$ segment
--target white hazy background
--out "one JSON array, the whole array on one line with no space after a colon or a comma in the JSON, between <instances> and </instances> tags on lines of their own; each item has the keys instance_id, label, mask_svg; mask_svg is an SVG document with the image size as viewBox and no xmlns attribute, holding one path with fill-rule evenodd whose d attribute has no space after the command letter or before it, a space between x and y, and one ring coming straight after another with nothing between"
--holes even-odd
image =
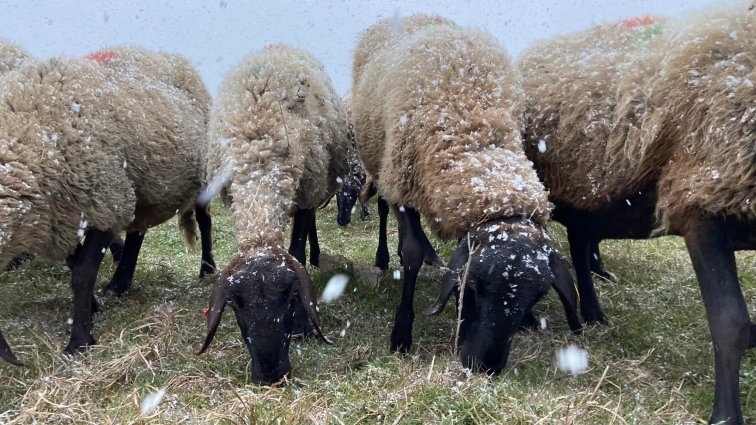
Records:
<instances>
[{"instance_id":1,"label":"white hazy background","mask_svg":"<svg viewBox=\"0 0 756 425\"><path fill-rule=\"evenodd\" d=\"M224 74L248 53L271 43L287 43L310 52L322 62L338 93L344 95L349 91L351 82L351 56L361 31L382 18L419 12L442 15L462 26L483 29L492 33L514 58L535 40L579 30L629 17L653 14L675 18L707 6L732 3L737 0L612 0L600 1L578 0L440 0L430 1L362 0L322 0L316 1L264 0L0 0L0 37L18 43L36 58L55 56L79 56L114 45L133 45L183 54L196 66L212 94L216 94Z\"/></svg>"}]
</instances>

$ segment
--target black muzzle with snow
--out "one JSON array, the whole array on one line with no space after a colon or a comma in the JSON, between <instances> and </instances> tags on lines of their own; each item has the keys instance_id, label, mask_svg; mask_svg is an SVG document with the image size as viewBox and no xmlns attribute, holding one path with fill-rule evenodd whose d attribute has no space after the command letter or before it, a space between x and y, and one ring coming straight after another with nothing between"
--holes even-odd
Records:
<instances>
[{"instance_id":1,"label":"black muzzle with snow","mask_svg":"<svg viewBox=\"0 0 756 425\"><path fill-rule=\"evenodd\" d=\"M254 384L267 385L278 383L290 375L289 348L293 324L293 318L297 303L301 302L317 334L323 341L330 343L320 329L318 310L311 279L305 269L289 253L276 248L273 252L246 257L239 255L231 262L214 286L207 318L208 333L198 355L207 349L217 330L224 309L227 304L233 308L243 339L249 351L252 361L251 379Z\"/></svg>"},{"instance_id":2,"label":"black muzzle with snow","mask_svg":"<svg viewBox=\"0 0 756 425\"><path fill-rule=\"evenodd\" d=\"M441 292L435 303L426 310L426 314L437 314L442 311L452 294L457 297L457 306L461 305L460 321L457 343L461 364L475 371L496 374L504 368L507 362L513 336L518 330L534 304L546 294L551 286L567 287L572 284L568 274L566 282L557 282L566 276L560 271L561 261L553 250L547 235L539 226L524 218L497 220L477 227L461 240L448 265L449 270L444 274ZM576 299L574 294L569 300L563 300L571 326L578 326Z\"/></svg>"}]
</instances>

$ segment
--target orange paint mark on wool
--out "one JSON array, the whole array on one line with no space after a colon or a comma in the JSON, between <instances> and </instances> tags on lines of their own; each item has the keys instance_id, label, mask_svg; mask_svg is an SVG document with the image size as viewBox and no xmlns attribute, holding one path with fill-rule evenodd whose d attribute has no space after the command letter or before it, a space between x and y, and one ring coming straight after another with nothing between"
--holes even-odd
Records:
<instances>
[{"instance_id":1,"label":"orange paint mark on wool","mask_svg":"<svg viewBox=\"0 0 756 425\"><path fill-rule=\"evenodd\" d=\"M283 44L273 43L274 44L269 44L264 47L264 50L271 51L280 50L284 50L287 46Z\"/></svg>"},{"instance_id":2,"label":"orange paint mark on wool","mask_svg":"<svg viewBox=\"0 0 756 425\"><path fill-rule=\"evenodd\" d=\"M630 29L641 27L645 27L662 21L664 20L652 15L646 15L644 16L627 18L622 20L612 26Z\"/></svg>"},{"instance_id":3,"label":"orange paint mark on wool","mask_svg":"<svg viewBox=\"0 0 756 425\"><path fill-rule=\"evenodd\" d=\"M117 52L109 50L103 50L91 53L85 56L87 60L92 60L98 62L107 62L118 56Z\"/></svg>"}]
</instances>

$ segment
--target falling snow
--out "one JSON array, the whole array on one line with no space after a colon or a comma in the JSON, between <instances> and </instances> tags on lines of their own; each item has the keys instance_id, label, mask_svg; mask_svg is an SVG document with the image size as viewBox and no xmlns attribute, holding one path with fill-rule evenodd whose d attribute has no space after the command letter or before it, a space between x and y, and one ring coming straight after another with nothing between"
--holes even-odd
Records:
<instances>
[{"instance_id":1,"label":"falling snow","mask_svg":"<svg viewBox=\"0 0 756 425\"><path fill-rule=\"evenodd\" d=\"M557 365L560 371L576 375L584 371L588 368L588 352L573 345L569 345L568 347L561 349L556 352L557 361Z\"/></svg>"}]
</instances>

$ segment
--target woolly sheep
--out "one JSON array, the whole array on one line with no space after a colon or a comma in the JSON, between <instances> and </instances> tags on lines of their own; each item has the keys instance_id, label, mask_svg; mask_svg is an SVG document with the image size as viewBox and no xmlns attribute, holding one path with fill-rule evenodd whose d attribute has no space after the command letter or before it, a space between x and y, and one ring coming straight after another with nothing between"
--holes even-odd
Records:
<instances>
[{"instance_id":1,"label":"woolly sheep","mask_svg":"<svg viewBox=\"0 0 756 425\"><path fill-rule=\"evenodd\" d=\"M30 58L27 52L22 48L16 44L4 39L0 39L0 80L4 75L17 68L24 63ZM22 365L22 362L13 354L11 348L0 331L0 357L12 364L17 365ZM21 253L18 257L13 259L17 263L16 265L28 261L29 255L25 253Z\"/></svg>"},{"instance_id":2,"label":"woolly sheep","mask_svg":"<svg viewBox=\"0 0 756 425\"><path fill-rule=\"evenodd\" d=\"M74 294L74 314L70 340L64 351L72 353L96 342L91 334L93 289L102 255L111 240L118 232L143 232L179 213L189 211L202 183L207 116L209 95L185 60L176 56L141 52L137 63L126 61L121 71L88 60L55 58L23 65L0 81L0 188L4 195L0 200L0 260L3 264L23 251L54 260L73 258L72 283ZM175 66L184 66L188 73L181 81L173 81ZM110 60L117 61L127 50L118 50ZM186 84L191 81L200 84L190 89ZM143 65L151 74L142 71Z\"/></svg>"},{"instance_id":3,"label":"woolly sheep","mask_svg":"<svg viewBox=\"0 0 756 425\"><path fill-rule=\"evenodd\" d=\"M575 328L579 328L569 274L557 256L543 228L549 217L550 208L545 191L523 151L520 138L522 97L518 77L503 49L486 33L462 29L445 20L403 37L378 52L363 66L361 79L352 90L356 141L365 167L375 180L380 197L397 208L404 276L404 288L390 342L392 351L410 350L412 337L414 284L426 253L420 223L420 214L426 217L432 230L441 238L461 240L451 259L441 295L427 313L437 313L441 310L461 280L465 279L465 291L460 293L462 322L459 334L460 356L464 366L496 374L505 366L512 337L535 302L554 284L558 286Z\"/></svg>"},{"instance_id":4,"label":"woolly sheep","mask_svg":"<svg viewBox=\"0 0 756 425\"><path fill-rule=\"evenodd\" d=\"M436 25L454 25L452 22L438 15L428 15L420 13L401 18L397 16L379 21L365 30L360 37L354 52L352 73L353 87L357 87L361 80L363 69L372 58L381 51L393 46L403 38L407 37L422 29ZM385 272L388 268L390 259L387 243L387 220L389 212L389 205L379 196L378 201L379 225L379 238L374 265ZM419 237L423 246L425 263L431 265L443 265L443 261L438 256L433 247L428 240L424 232L420 229ZM368 175L359 199L363 203L367 203L369 199L377 193L373 177ZM352 117L349 122L353 122Z\"/></svg>"},{"instance_id":5,"label":"woolly sheep","mask_svg":"<svg viewBox=\"0 0 756 425\"><path fill-rule=\"evenodd\" d=\"M605 238L642 238L657 234L683 235L698 278L715 350L715 391L711 422L743 423L738 386L739 367L746 348L756 346L756 329L750 320L738 280L734 250L756 248L756 212L751 201L756 194L753 136L756 132L755 48L756 14L744 3L705 11L662 27L649 20L627 21L536 44L523 54L519 62L528 96L526 144L541 178L549 189L557 210L562 209L572 244ZM594 293L582 307L600 310ZM580 291L593 290L590 276L580 284ZM546 143L543 152L536 152L538 142ZM583 248L570 247L574 255Z\"/></svg>"},{"instance_id":6,"label":"woolly sheep","mask_svg":"<svg viewBox=\"0 0 756 425\"><path fill-rule=\"evenodd\" d=\"M348 174L344 180L342 186L336 195L337 205L337 223L342 226L347 226L350 222L353 209L359 199L361 206L360 215L363 220L367 220L370 215L367 205L369 198L368 196L361 196L366 183L367 177L365 169L360 159L354 139L354 128L353 121L351 117L351 109L349 97L347 97L343 100L347 124L347 137L350 143L350 148L347 153Z\"/></svg>"},{"instance_id":7,"label":"woolly sheep","mask_svg":"<svg viewBox=\"0 0 756 425\"><path fill-rule=\"evenodd\" d=\"M288 45L276 44L251 53L227 75L212 109L209 133L208 175L211 180L208 199L219 189L225 202L229 203L235 220L238 253L220 276L214 287L208 313L208 332L199 354L204 352L212 341L227 302L233 307L244 340L252 359L251 380L259 384L275 383L289 375L291 369L288 353L291 334L301 329L306 333L312 332L308 317L319 337L328 343L320 328L316 301L310 277L304 267L306 237L310 236L311 262L317 265L319 251L315 229L315 210L334 194L346 173L347 138L343 107L320 63L310 54ZM293 218L291 242L288 252L283 249L285 228L291 214Z\"/></svg>"},{"instance_id":8,"label":"woolly sheep","mask_svg":"<svg viewBox=\"0 0 756 425\"><path fill-rule=\"evenodd\" d=\"M141 74L151 79L156 79L179 90L197 108L197 112L188 111L194 120L200 115L205 121L197 124L206 130L209 117L210 97L198 74L185 58L175 54L157 53L135 48L122 46L100 50L87 55L87 59L91 60L101 66L106 75L117 74L116 79L134 79L137 85ZM210 231L210 218L204 209L191 208L183 211L179 220L179 225L190 248L194 248L196 237L195 221L199 225L202 247L202 258L199 276L203 277L216 271L212 255ZM105 289L117 296L122 296L130 286L134 273L138 255L145 235L144 231L136 230L128 233L122 249L122 257L112 278ZM192 147L199 150L199 176L204 182L205 162L207 150L206 143L201 143ZM193 160L183 174L173 177L180 185L181 180L191 181L196 178L197 164ZM166 209L176 202L173 198L169 198ZM157 205L160 199L153 197L149 200ZM111 251L117 252L118 246L111 245ZM145 87L149 88L151 83L144 79Z\"/></svg>"},{"instance_id":9,"label":"woolly sheep","mask_svg":"<svg viewBox=\"0 0 756 425\"><path fill-rule=\"evenodd\" d=\"M647 53L652 52L648 45L661 30L661 20L653 17L644 17L601 26L582 32L535 44L518 58L518 66L523 75L523 87L527 95L525 147L527 155L534 163L539 176L550 191L550 200L555 203L554 219L566 225L579 289L582 314L586 322L604 322L605 315L598 305L591 278L591 263L598 258L598 241L605 238L620 237L646 238L654 226L653 212L656 199L654 186L626 188L624 194L613 190L623 190L630 177L628 167L605 167L610 157L605 146L606 140L619 134L613 126L613 115L616 104L615 93L620 90L617 76L622 74L621 66L640 51ZM638 69L637 81L649 78L655 66L647 70ZM585 139L603 141L600 145L582 143Z\"/></svg>"}]
</instances>

